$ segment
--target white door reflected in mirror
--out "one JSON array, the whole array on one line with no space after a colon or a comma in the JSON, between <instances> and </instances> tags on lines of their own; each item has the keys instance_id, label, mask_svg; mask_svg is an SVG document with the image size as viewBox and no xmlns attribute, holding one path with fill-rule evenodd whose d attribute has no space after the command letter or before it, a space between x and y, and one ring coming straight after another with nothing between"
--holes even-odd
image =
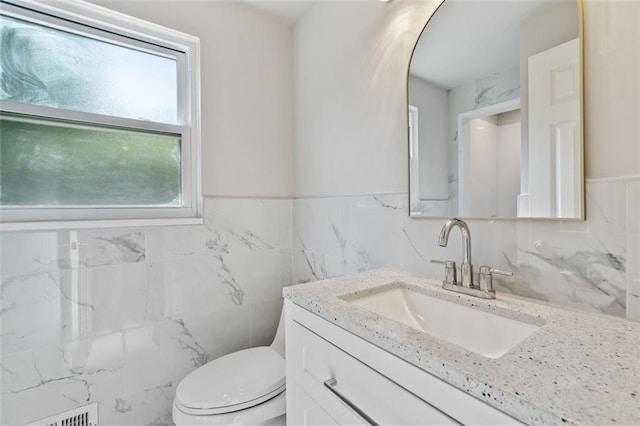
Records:
<instances>
[{"instance_id":1,"label":"white door reflected in mirror","mask_svg":"<svg viewBox=\"0 0 640 426\"><path fill-rule=\"evenodd\" d=\"M410 65L408 80L410 119L409 153L410 213L412 217L514 218L518 217L584 219L581 53L580 30L581 8L576 0L489 1L445 0L430 19L416 45Z\"/></svg>"}]
</instances>

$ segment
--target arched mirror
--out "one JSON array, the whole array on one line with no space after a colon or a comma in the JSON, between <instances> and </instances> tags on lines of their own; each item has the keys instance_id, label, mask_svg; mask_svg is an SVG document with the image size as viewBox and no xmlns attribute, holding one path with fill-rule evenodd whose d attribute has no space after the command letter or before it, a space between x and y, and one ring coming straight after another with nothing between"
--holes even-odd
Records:
<instances>
[{"instance_id":1,"label":"arched mirror","mask_svg":"<svg viewBox=\"0 0 640 426\"><path fill-rule=\"evenodd\" d=\"M430 19L417 42L409 68L408 81L410 213L412 217L527 218L584 219L581 4L575 0L445 0Z\"/></svg>"}]
</instances>

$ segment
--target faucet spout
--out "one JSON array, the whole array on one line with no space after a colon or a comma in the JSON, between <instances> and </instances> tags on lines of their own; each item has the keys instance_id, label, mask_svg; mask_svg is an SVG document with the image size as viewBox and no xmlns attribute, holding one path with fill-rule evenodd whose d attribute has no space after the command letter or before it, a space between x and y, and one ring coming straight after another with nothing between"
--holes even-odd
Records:
<instances>
[{"instance_id":1,"label":"faucet spout","mask_svg":"<svg viewBox=\"0 0 640 426\"><path fill-rule=\"evenodd\" d=\"M473 267L471 263L471 241L469 228L465 222L457 218L454 218L447 221L442 228L440 233L438 242L441 247L446 247L448 243L449 235L453 227L459 227L461 232L464 246L463 247L463 259L460 267L462 279L461 286L468 288L474 288L473 279Z\"/></svg>"},{"instance_id":2,"label":"faucet spout","mask_svg":"<svg viewBox=\"0 0 640 426\"><path fill-rule=\"evenodd\" d=\"M463 259L462 264L471 264L471 243L470 232L467 224L463 221L457 218L453 218L448 220L444 225L441 230L439 237L438 244L442 247L446 247L448 244L449 235L452 228L456 226L460 228L463 240L464 245L463 250Z\"/></svg>"}]
</instances>

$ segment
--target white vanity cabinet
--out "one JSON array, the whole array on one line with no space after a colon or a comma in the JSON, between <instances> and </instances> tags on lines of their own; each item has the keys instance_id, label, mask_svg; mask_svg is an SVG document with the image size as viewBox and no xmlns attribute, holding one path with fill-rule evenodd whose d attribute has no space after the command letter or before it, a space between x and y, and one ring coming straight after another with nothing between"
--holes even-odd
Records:
<instances>
[{"instance_id":1,"label":"white vanity cabinet","mask_svg":"<svg viewBox=\"0 0 640 426\"><path fill-rule=\"evenodd\" d=\"M518 421L439 379L312 313L286 300L286 330L287 424L294 425L362 424L443 425L456 424L519 425Z\"/></svg>"}]
</instances>

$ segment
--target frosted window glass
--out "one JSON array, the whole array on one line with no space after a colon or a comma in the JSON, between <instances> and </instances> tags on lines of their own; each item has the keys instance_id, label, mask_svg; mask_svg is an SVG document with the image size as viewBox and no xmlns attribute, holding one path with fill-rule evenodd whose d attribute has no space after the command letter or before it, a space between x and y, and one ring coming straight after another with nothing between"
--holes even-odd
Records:
<instances>
[{"instance_id":1,"label":"frosted window glass","mask_svg":"<svg viewBox=\"0 0 640 426\"><path fill-rule=\"evenodd\" d=\"M12 18L0 16L0 99L42 105L127 118L147 120L177 125L177 63L175 59L141 51Z\"/></svg>"},{"instance_id":2,"label":"frosted window glass","mask_svg":"<svg viewBox=\"0 0 640 426\"><path fill-rule=\"evenodd\" d=\"M0 204L4 206L71 206L75 205L94 206L102 205L121 206L126 205L181 206L181 178L180 137L76 126L64 127L51 123L33 122L5 117L0 117Z\"/></svg>"}]
</instances>

